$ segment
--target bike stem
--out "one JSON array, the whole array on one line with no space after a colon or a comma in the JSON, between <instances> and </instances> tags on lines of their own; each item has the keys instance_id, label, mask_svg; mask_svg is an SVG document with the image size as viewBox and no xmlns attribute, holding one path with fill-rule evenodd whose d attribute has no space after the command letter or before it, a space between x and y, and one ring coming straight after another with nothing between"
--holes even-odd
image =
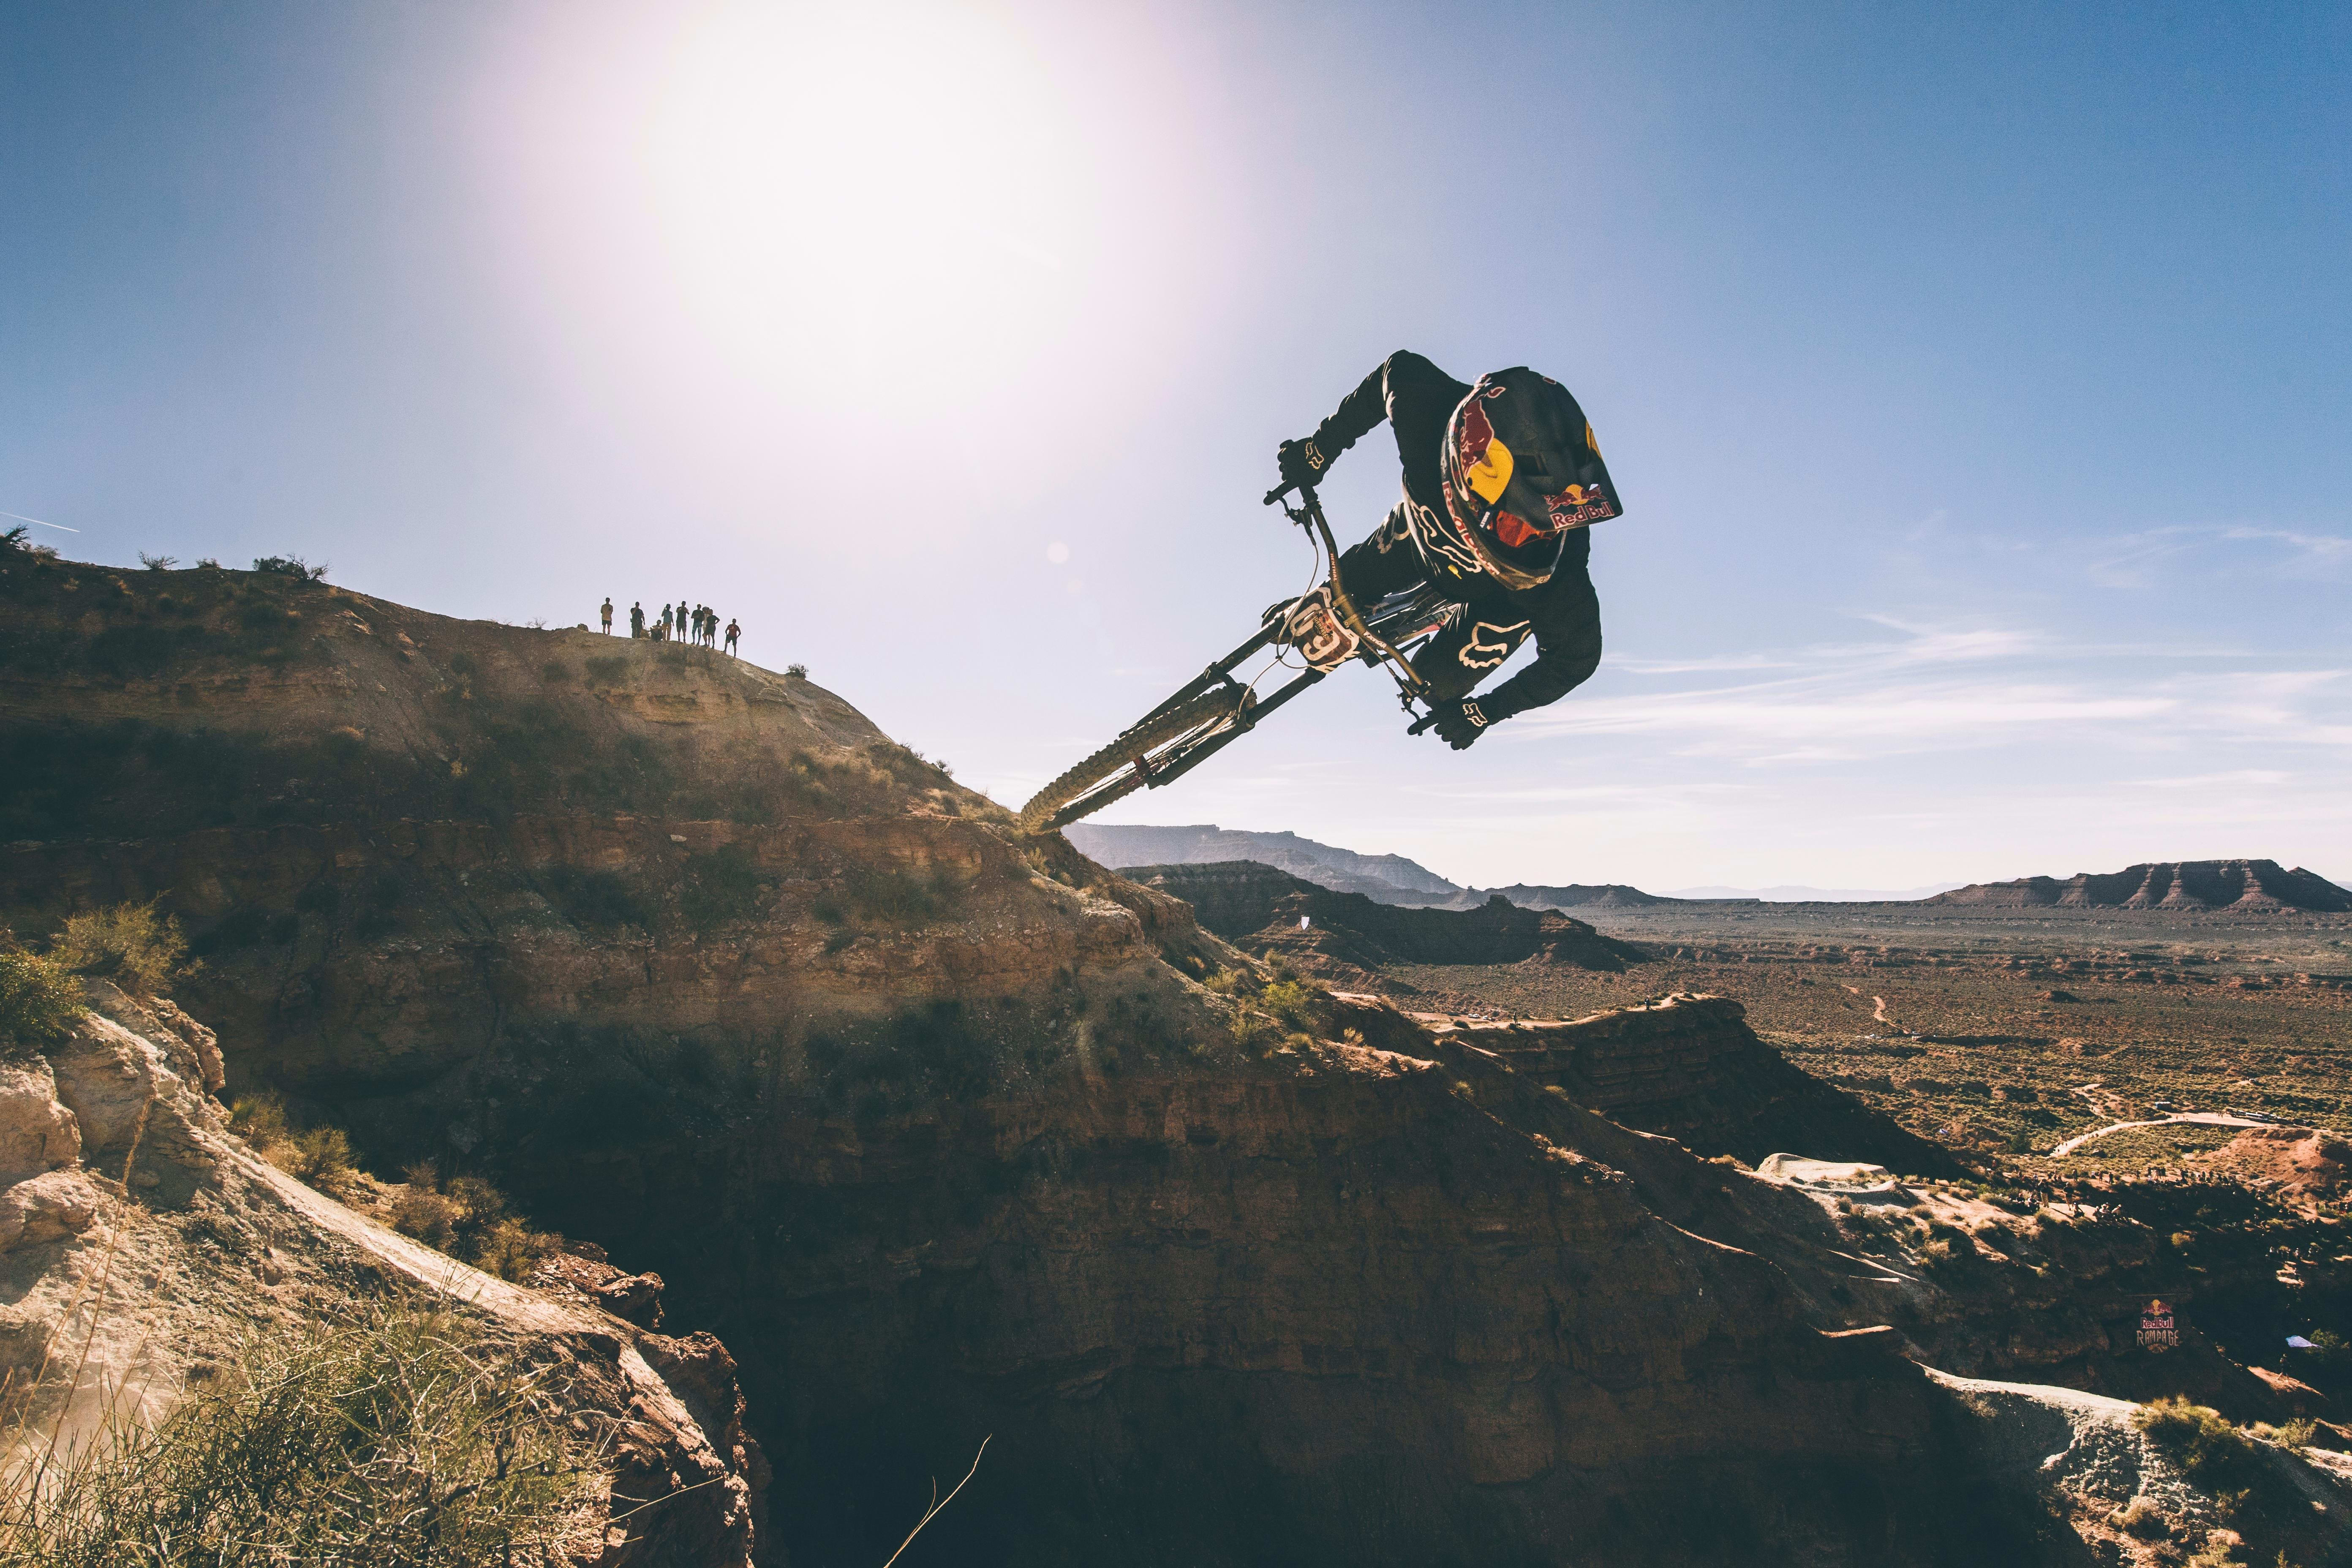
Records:
<instances>
[{"instance_id":1,"label":"bike stem","mask_svg":"<svg viewBox=\"0 0 2352 1568\"><path fill-rule=\"evenodd\" d=\"M1356 608L1343 584L1339 564L1340 554L1313 487L1297 487L1301 503L1294 507L1284 498L1292 486L1286 485L1265 495L1266 505L1280 500L1290 519L1319 537L1330 563L1329 579L1335 602L1349 627L1391 666L1391 673L1398 681L1409 708L1412 700L1429 701L1427 684L1402 654L1371 630ZM1430 721L1426 720L1408 732L1415 733Z\"/></svg>"}]
</instances>

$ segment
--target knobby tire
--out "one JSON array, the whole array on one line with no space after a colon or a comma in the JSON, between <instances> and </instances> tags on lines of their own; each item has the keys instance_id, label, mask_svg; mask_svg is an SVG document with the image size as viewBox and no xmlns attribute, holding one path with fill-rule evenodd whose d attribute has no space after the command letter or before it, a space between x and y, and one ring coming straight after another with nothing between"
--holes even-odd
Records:
<instances>
[{"instance_id":1,"label":"knobby tire","mask_svg":"<svg viewBox=\"0 0 2352 1568\"><path fill-rule=\"evenodd\" d=\"M1023 832L1034 835L1058 827L1115 802L1150 782L1150 775L1136 766L1136 759L1238 712L1244 702L1230 687L1218 686L1140 723L1060 775L1038 793L1023 809L1018 822ZM1086 810L1063 816L1063 810L1085 796ZM1128 778L1116 777L1122 769L1128 770Z\"/></svg>"}]
</instances>

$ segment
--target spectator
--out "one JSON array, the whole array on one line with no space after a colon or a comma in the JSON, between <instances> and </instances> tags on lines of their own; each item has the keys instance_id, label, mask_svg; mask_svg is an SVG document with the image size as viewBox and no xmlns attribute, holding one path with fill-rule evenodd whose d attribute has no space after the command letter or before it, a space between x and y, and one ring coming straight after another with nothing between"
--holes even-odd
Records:
<instances>
[{"instance_id":1,"label":"spectator","mask_svg":"<svg viewBox=\"0 0 2352 1568\"><path fill-rule=\"evenodd\" d=\"M718 636L717 619L715 612L706 605L700 609L702 638L705 647L715 647Z\"/></svg>"},{"instance_id":2,"label":"spectator","mask_svg":"<svg viewBox=\"0 0 2352 1568\"><path fill-rule=\"evenodd\" d=\"M668 641L673 625L673 607L666 603L661 610L658 623L659 632L657 640Z\"/></svg>"},{"instance_id":3,"label":"spectator","mask_svg":"<svg viewBox=\"0 0 2352 1568\"><path fill-rule=\"evenodd\" d=\"M644 639L646 635L646 616L640 601L633 604L630 614L630 635L633 639Z\"/></svg>"},{"instance_id":4,"label":"spectator","mask_svg":"<svg viewBox=\"0 0 2352 1568\"><path fill-rule=\"evenodd\" d=\"M739 657L738 647L740 632L740 625L734 620L730 618L725 631L726 651L730 658Z\"/></svg>"},{"instance_id":5,"label":"spectator","mask_svg":"<svg viewBox=\"0 0 2352 1568\"><path fill-rule=\"evenodd\" d=\"M601 606L601 624L603 635L611 635L614 608L613 603L607 595Z\"/></svg>"}]
</instances>

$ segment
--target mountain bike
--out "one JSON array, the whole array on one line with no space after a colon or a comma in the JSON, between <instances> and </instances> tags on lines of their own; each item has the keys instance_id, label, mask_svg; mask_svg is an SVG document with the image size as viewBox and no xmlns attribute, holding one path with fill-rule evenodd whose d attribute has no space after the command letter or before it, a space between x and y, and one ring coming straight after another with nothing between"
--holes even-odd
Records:
<instances>
[{"instance_id":1,"label":"mountain bike","mask_svg":"<svg viewBox=\"0 0 2352 1568\"><path fill-rule=\"evenodd\" d=\"M1417 715L1408 732L1420 734L1433 720L1415 705L1428 701L1427 687L1409 658L1457 612L1454 602L1428 584L1393 594L1360 609L1340 582L1339 552L1313 489L1284 486L1265 494L1263 504L1277 504L1304 531L1325 570L1318 588L1270 614L1261 629L1104 746L1047 784L1022 808L1021 829L1033 835L1058 829L1098 811L1140 788L1160 788L1193 769L1348 661L1388 667L1406 712ZM1270 648L1274 652L1247 680L1235 678L1236 668ZM1262 696L1257 689L1277 669L1288 673L1282 684ZM1289 662L1296 652L1305 667Z\"/></svg>"}]
</instances>

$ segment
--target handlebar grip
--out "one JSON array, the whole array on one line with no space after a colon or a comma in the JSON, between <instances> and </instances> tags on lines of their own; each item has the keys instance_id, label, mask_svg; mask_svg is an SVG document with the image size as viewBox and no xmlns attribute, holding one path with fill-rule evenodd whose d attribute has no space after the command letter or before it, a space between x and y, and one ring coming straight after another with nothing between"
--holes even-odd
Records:
<instances>
[{"instance_id":1,"label":"handlebar grip","mask_svg":"<svg viewBox=\"0 0 2352 1568\"><path fill-rule=\"evenodd\" d=\"M1418 735L1424 732L1434 723L1436 715L1433 711L1424 715L1408 728L1407 735Z\"/></svg>"},{"instance_id":2,"label":"handlebar grip","mask_svg":"<svg viewBox=\"0 0 2352 1568\"><path fill-rule=\"evenodd\" d=\"M1265 493L1261 503L1269 506L1275 504L1297 487L1293 484L1287 482Z\"/></svg>"}]
</instances>

